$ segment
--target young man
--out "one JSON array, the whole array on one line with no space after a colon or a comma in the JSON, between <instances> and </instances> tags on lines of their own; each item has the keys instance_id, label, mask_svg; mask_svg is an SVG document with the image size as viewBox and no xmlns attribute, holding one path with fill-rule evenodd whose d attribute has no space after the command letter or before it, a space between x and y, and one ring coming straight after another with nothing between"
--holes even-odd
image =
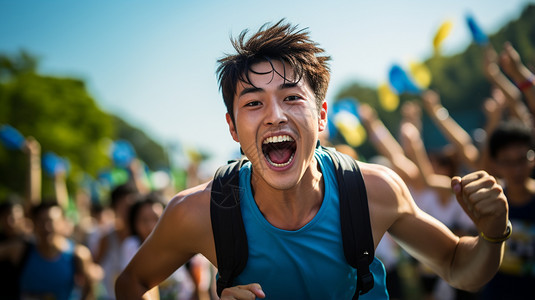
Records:
<instances>
[{"instance_id":1,"label":"young man","mask_svg":"<svg viewBox=\"0 0 535 300\"><path fill-rule=\"evenodd\" d=\"M327 122L327 104L324 100L329 80L328 57L310 40L307 32L281 22L270 27L264 26L246 41L246 30L233 43L237 54L220 59L219 79L227 111L226 118L232 138L238 142L250 162L240 170L241 206L249 247L247 266L236 279L237 285L223 290L222 299L343 299L351 298L355 290L355 271L346 263L343 252L338 209L338 194L333 162L321 148L315 148L319 133L325 129ZM376 246L387 231L412 255L423 262L454 286L475 291L493 277L499 266L503 251L503 242L492 243L487 240L502 240L507 234L508 211L506 198L494 178L483 171L452 179L452 187L462 205L474 220L478 229L487 237L457 237L445 226L420 210L414 203L404 183L392 170L376 165L359 163L367 190L373 239ZM155 229L117 280L116 291L118 299L139 299L147 290L156 285L197 253L203 253L215 266L217 261L210 217L210 195L212 182L180 192L169 204ZM381 281L363 297L387 298L387 294ZM376 279L384 278L382 265L376 260L371 267Z\"/></svg>"}]
</instances>

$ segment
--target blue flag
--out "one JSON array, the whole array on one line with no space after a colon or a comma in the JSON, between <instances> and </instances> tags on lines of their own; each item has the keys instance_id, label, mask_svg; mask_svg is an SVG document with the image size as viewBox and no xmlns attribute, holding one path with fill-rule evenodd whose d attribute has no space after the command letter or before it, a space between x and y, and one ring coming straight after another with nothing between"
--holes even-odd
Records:
<instances>
[{"instance_id":1,"label":"blue flag","mask_svg":"<svg viewBox=\"0 0 535 300\"><path fill-rule=\"evenodd\" d=\"M487 45L489 41L487 36L484 32L478 25L472 15L468 14L466 17L466 21L472 35L473 39L478 45L483 46Z\"/></svg>"}]
</instances>

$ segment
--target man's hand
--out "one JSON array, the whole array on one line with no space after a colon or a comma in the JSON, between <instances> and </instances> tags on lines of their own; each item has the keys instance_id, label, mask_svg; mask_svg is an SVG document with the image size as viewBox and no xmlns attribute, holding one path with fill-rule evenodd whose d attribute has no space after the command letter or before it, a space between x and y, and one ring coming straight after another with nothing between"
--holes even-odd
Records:
<instances>
[{"instance_id":1,"label":"man's hand","mask_svg":"<svg viewBox=\"0 0 535 300\"><path fill-rule=\"evenodd\" d=\"M222 291L221 300L244 300L251 299L253 300L257 298L265 298L265 295L260 285L256 283L251 284L236 286L229 288L227 288Z\"/></svg>"},{"instance_id":2,"label":"man's hand","mask_svg":"<svg viewBox=\"0 0 535 300\"><path fill-rule=\"evenodd\" d=\"M478 171L469 174L461 178L457 176L452 178L451 185L459 203L474 222L479 231L484 233L488 237L498 238L505 235L508 218L508 204L502 188L497 182L495 178L484 171Z\"/></svg>"}]
</instances>

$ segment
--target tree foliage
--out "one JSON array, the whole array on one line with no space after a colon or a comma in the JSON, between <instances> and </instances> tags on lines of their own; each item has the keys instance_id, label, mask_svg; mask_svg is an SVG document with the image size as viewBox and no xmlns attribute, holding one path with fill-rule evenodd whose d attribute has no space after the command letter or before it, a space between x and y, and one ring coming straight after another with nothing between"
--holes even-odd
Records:
<instances>
[{"instance_id":1,"label":"tree foliage","mask_svg":"<svg viewBox=\"0 0 535 300\"><path fill-rule=\"evenodd\" d=\"M132 143L138 155L151 168L168 166L164 149L142 132L119 118L102 110L87 90L83 81L71 78L61 78L41 75L37 73L37 60L24 51L15 56L0 55L0 124L9 124L26 137L32 136L41 144L42 154L52 152L69 161L68 184L72 189L87 174L95 178L102 169L112 166L109 149L109 140L126 139ZM25 186L27 163L23 152L10 150L0 145L0 198L10 193L23 194ZM51 193L52 187L50 178L43 176L43 197Z\"/></svg>"},{"instance_id":2,"label":"tree foliage","mask_svg":"<svg viewBox=\"0 0 535 300\"><path fill-rule=\"evenodd\" d=\"M10 79L2 82L0 90L0 124L10 124L26 137L32 136L40 143L43 154L50 151L69 160L70 172L75 178L85 172L93 175L101 168L110 162L99 146L102 139L111 136L113 132L111 118L96 106L95 102L88 93L83 82L79 80L67 78L57 78L38 75L32 70L21 72L14 70ZM26 166L20 162L21 158L11 159L25 154L1 148L0 165L1 170L11 170L0 174L0 182L7 184L5 188L20 191L24 188Z\"/></svg>"}]
</instances>

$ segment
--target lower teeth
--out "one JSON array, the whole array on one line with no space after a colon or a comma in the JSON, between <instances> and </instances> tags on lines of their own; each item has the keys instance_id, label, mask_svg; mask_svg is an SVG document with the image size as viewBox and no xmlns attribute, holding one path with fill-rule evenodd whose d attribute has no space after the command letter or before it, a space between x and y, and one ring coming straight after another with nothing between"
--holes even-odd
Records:
<instances>
[{"instance_id":1,"label":"lower teeth","mask_svg":"<svg viewBox=\"0 0 535 300\"><path fill-rule=\"evenodd\" d=\"M270 160L269 156L266 156L267 159L270 164L276 167L284 167L289 165L292 161L294 157L294 154L292 154L289 160L285 163L279 164L280 163L275 163Z\"/></svg>"}]
</instances>

